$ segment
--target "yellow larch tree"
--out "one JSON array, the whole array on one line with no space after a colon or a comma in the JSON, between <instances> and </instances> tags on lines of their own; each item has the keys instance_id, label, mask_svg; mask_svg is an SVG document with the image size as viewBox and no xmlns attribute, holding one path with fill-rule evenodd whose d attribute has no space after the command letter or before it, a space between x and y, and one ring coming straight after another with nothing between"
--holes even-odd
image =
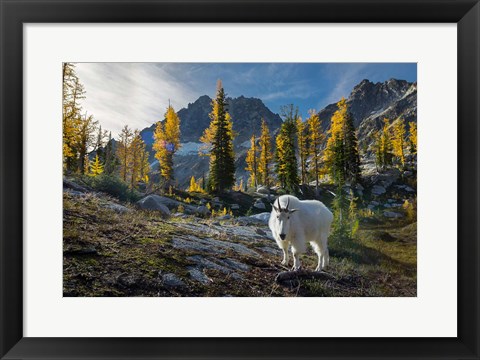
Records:
<instances>
[{"instance_id":1,"label":"yellow larch tree","mask_svg":"<svg viewBox=\"0 0 480 360\"><path fill-rule=\"evenodd\" d=\"M325 138L325 135L321 131L321 126L320 119L318 113L314 110L309 110L309 117L307 120L310 132L309 131L310 139L310 153L313 166L312 173L313 171L317 193L319 188L319 184L320 164L322 155L321 152L321 145Z\"/></svg>"},{"instance_id":2,"label":"yellow larch tree","mask_svg":"<svg viewBox=\"0 0 480 360\"><path fill-rule=\"evenodd\" d=\"M129 151L130 155L129 169L130 179L130 188L136 188L139 181L143 181L145 174L146 169L145 165L145 159L148 158L148 152L146 152L146 146L142 138L138 129L133 132L133 136Z\"/></svg>"},{"instance_id":3,"label":"yellow larch tree","mask_svg":"<svg viewBox=\"0 0 480 360\"><path fill-rule=\"evenodd\" d=\"M165 188L171 185L174 177L174 171L173 156L180 147L180 119L171 105L169 105L165 114L165 120L161 122L158 122L154 133L154 138L153 149L155 152L155 158L159 161L160 167L160 173L163 179Z\"/></svg>"},{"instance_id":4,"label":"yellow larch tree","mask_svg":"<svg viewBox=\"0 0 480 360\"><path fill-rule=\"evenodd\" d=\"M417 124L414 122L409 122L409 136L410 150L410 154L415 155L417 154Z\"/></svg>"},{"instance_id":5,"label":"yellow larch tree","mask_svg":"<svg viewBox=\"0 0 480 360\"><path fill-rule=\"evenodd\" d=\"M266 119L262 119L261 132L259 143L260 152L258 168L258 174L260 183L268 187L270 184L270 165L273 158L271 147L271 139L268 126L265 120Z\"/></svg>"},{"instance_id":6,"label":"yellow larch tree","mask_svg":"<svg viewBox=\"0 0 480 360\"><path fill-rule=\"evenodd\" d=\"M348 105L344 97L337 104L338 109L333 115L331 119L331 126L329 131L330 137L327 142L326 148L324 154L325 164L334 181L338 185L342 184L346 181L358 181L360 176L360 159L358 151L358 141L356 132L354 126L353 118L348 109Z\"/></svg>"},{"instance_id":7,"label":"yellow larch tree","mask_svg":"<svg viewBox=\"0 0 480 360\"><path fill-rule=\"evenodd\" d=\"M249 184L250 186L255 188L257 185L257 174L258 164L257 157L258 159L256 140L255 135L252 135L251 140L251 146L247 153L246 160L247 165L246 169L250 174L249 180Z\"/></svg>"},{"instance_id":8,"label":"yellow larch tree","mask_svg":"<svg viewBox=\"0 0 480 360\"><path fill-rule=\"evenodd\" d=\"M119 165L120 177L124 182L127 182L127 178L129 171L129 167L131 155L131 145L133 138L133 134L130 128L126 124L121 131L117 145L117 156L119 161Z\"/></svg>"},{"instance_id":9,"label":"yellow larch tree","mask_svg":"<svg viewBox=\"0 0 480 360\"><path fill-rule=\"evenodd\" d=\"M95 177L103 173L104 171L103 165L100 161L98 154L95 157L95 161L90 165L90 169L89 176Z\"/></svg>"},{"instance_id":10,"label":"yellow larch tree","mask_svg":"<svg viewBox=\"0 0 480 360\"><path fill-rule=\"evenodd\" d=\"M297 132L298 150L300 158L301 176L301 183L306 184L307 182L307 176L308 172L307 165L307 161L309 153L308 142L308 129L307 124L303 122L302 118L299 116L296 121L297 128Z\"/></svg>"},{"instance_id":11,"label":"yellow larch tree","mask_svg":"<svg viewBox=\"0 0 480 360\"><path fill-rule=\"evenodd\" d=\"M81 111L80 100L85 98L85 90L78 77L75 71L75 65L71 63L63 63L62 68L63 85L62 90L63 139L63 160L64 170L71 172L78 170L78 153L77 149L79 124L81 120Z\"/></svg>"},{"instance_id":12,"label":"yellow larch tree","mask_svg":"<svg viewBox=\"0 0 480 360\"><path fill-rule=\"evenodd\" d=\"M406 135L404 119L400 118L393 123L393 131L392 144L393 154L398 160L402 168L405 166L405 133Z\"/></svg>"}]
</instances>

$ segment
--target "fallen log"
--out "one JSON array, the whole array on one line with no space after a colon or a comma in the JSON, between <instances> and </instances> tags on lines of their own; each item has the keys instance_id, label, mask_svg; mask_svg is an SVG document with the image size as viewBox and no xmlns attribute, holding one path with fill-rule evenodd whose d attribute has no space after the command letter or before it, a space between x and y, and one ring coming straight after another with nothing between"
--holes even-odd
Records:
<instances>
[{"instance_id":1,"label":"fallen log","mask_svg":"<svg viewBox=\"0 0 480 360\"><path fill-rule=\"evenodd\" d=\"M322 271L320 272L304 270L298 270L296 271L283 271L278 274L274 280L278 283L283 283L288 281L301 280L311 280L315 279L322 280L335 280L335 277L327 273Z\"/></svg>"}]
</instances>

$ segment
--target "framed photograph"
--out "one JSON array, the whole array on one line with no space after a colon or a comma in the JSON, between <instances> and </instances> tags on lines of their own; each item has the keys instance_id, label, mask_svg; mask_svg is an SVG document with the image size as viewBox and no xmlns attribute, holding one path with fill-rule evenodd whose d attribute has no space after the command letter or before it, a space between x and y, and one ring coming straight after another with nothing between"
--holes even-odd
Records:
<instances>
[{"instance_id":1,"label":"framed photograph","mask_svg":"<svg viewBox=\"0 0 480 360\"><path fill-rule=\"evenodd\" d=\"M20 2L1 0L1 210L0 355L1 359L68 358L293 358L479 358L479 238L477 221L479 204L479 48L480 6L477 1L300 2L108 1Z\"/></svg>"}]
</instances>

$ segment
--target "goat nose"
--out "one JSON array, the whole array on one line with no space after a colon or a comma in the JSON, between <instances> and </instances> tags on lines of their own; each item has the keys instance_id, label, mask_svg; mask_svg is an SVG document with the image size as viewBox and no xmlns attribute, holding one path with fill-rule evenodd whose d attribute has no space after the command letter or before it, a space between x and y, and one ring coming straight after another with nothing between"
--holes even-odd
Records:
<instances>
[{"instance_id":1,"label":"goat nose","mask_svg":"<svg viewBox=\"0 0 480 360\"><path fill-rule=\"evenodd\" d=\"M285 239L286 235L284 234L280 234L280 237L283 241Z\"/></svg>"}]
</instances>

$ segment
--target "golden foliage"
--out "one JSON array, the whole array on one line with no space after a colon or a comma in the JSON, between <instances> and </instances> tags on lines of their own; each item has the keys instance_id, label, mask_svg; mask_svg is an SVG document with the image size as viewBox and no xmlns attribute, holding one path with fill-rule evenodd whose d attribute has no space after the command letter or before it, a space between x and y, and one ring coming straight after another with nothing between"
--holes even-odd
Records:
<instances>
[{"instance_id":1,"label":"golden foliage","mask_svg":"<svg viewBox=\"0 0 480 360\"><path fill-rule=\"evenodd\" d=\"M317 188L318 186L320 171L320 164L322 156L321 151L321 143L325 140L325 135L321 131L321 126L320 119L318 113L314 110L309 110L309 118L307 119L307 123L309 127L310 143L310 153L314 166L313 170L314 176L316 183Z\"/></svg>"},{"instance_id":2,"label":"golden foliage","mask_svg":"<svg viewBox=\"0 0 480 360\"><path fill-rule=\"evenodd\" d=\"M159 162L161 175L165 180L167 185L173 178L173 156L180 146L180 120L178 116L171 105L169 105L165 114L165 120L162 122L158 122L154 134L153 150L155 150L155 157Z\"/></svg>"},{"instance_id":3,"label":"golden foliage","mask_svg":"<svg viewBox=\"0 0 480 360\"><path fill-rule=\"evenodd\" d=\"M417 154L417 124L414 122L409 122L409 133L410 133L409 137L410 147L411 147L410 152L412 154Z\"/></svg>"},{"instance_id":4,"label":"golden foliage","mask_svg":"<svg viewBox=\"0 0 480 360\"><path fill-rule=\"evenodd\" d=\"M247 165L246 169L250 174L249 181L249 185L252 187L256 187L257 183L257 151L255 135L252 135L251 140L251 146L247 153L246 157L246 161Z\"/></svg>"},{"instance_id":5,"label":"golden foliage","mask_svg":"<svg viewBox=\"0 0 480 360\"><path fill-rule=\"evenodd\" d=\"M270 183L270 165L273 158L271 147L271 139L268 126L267 125L265 119L262 119L261 132L259 143L260 152L258 168L258 175L260 183L268 187ZM243 186L243 179L242 184Z\"/></svg>"},{"instance_id":6,"label":"golden foliage","mask_svg":"<svg viewBox=\"0 0 480 360\"><path fill-rule=\"evenodd\" d=\"M404 120L402 119L397 119L393 124L393 132L392 143L393 155L397 157L402 167L405 165L405 150L404 152L405 144L405 132L406 134Z\"/></svg>"},{"instance_id":7,"label":"golden foliage","mask_svg":"<svg viewBox=\"0 0 480 360\"><path fill-rule=\"evenodd\" d=\"M90 165L90 169L89 176L95 177L103 173L104 172L103 165L100 161L98 155L98 153L95 158L95 161Z\"/></svg>"}]
</instances>

